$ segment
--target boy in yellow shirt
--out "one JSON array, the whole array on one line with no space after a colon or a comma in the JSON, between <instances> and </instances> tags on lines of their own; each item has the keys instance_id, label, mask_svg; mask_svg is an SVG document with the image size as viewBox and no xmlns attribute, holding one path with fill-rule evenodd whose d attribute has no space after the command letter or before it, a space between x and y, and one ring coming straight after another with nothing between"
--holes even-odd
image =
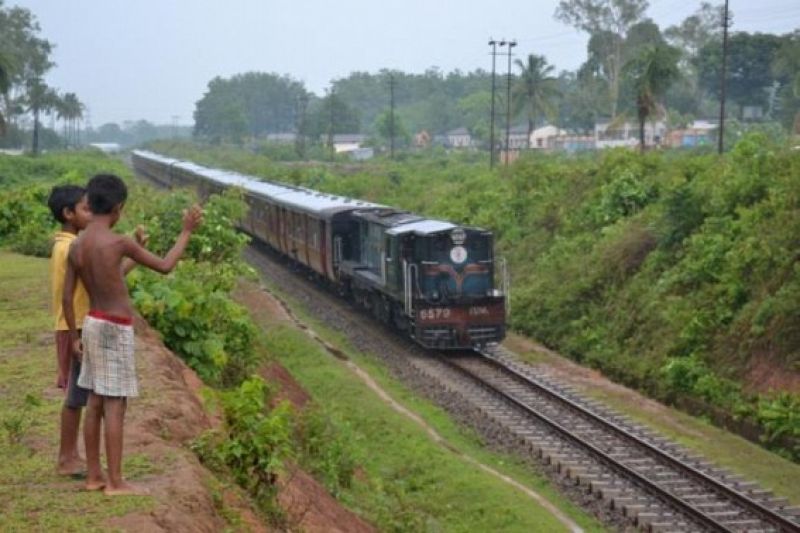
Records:
<instances>
[{"instance_id":1,"label":"boy in yellow shirt","mask_svg":"<svg viewBox=\"0 0 800 533\"><path fill-rule=\"evenodd\" d=\"M77 381L80 371L80 362L72 357L69 330L63 314L62 298L70 245L80 231L86 227L91 219L91 213L88 206L85 188L74 185L62 185L53 188L48 200L48 205L55 219L61 223L61 230L55 234L50 263L51 288L53 307L55 318L55 339L58 368L56 383L59 388L66 389L66 396L61 412L60 442L57 469L59 474L66 475L78 474L84 470L84 464L78 453L77 442L82 410L86 405L88 397L88 390L78 387ZM74 293L73 302L76 316L81 324L90 307L89 297L83 285L79 282Z\"/></svg>"},{"instance_id":2,"label":"boy in yellow shirt","mask_svg":"<svg viewBox=\"0 0 800 533\"><path fill-rule=\"evenodd\" d=\"M83 474L85 465L83 459L79 456L77 444L82 408L86 406L90 390L77 386L81 368L81 361L72 355L69 328L64 316L62 300L70 246L80 231L84 230L92 219L85 188L73 185L54 186L48 200L48 205L55 219L61 223L61 230L55 234L50 263L51 290L55 323L55 338L58 369L56 384L59 388L66 389L66 395L61 414L60 442L57 471L63 475ZM78 279L73 298L73 307L77 324L82 324L90 309L90 298L82 282ZM140 225L136 230L135 239L139 245L145 246L148 239ZM126 258L122 265L123 274L127 274L137 264Z\"/></svg>"}]
</instances>

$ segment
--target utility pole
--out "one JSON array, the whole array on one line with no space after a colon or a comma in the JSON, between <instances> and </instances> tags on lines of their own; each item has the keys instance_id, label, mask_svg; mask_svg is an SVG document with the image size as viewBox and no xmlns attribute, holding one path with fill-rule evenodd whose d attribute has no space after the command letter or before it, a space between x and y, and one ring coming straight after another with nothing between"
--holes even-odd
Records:
<instances>
[{"instance_id":1,"label":"utility pole","mask_svg":"<svg viewBox=\"0 0 800 533\"><path fill-rule=\"evenodd\" d=\"M329 145L331 161L333 161L335 152L333 140L334 116L334 96L335 94L333 86L329 91L328 100L329 111L328 124L328 145Z\"/></svg>"},{"instance_id":2,"label":"utility pole","mask_svg":"<svg viewBox=\"0 0 800 533\"><path fill-rule=\"evenodd\" d=\"M389 77L390 101L389 131L390 135L390 158L394 160L395 146L395 95L394 91L395 87L395 83L394 74L390 74Z\"/></svg>"},{"instance_id":3,"label":"utility pole","mask_svg":"<svg viewBox=\"0 0 800 533\"><path fill-rule=\"evenodd\" d=\"M297 154L301 159L305 159L305 143L306 121L306 116L308 101L308 96L303 90L298 98L296 113L296 128L295 149Z\"/></svg>"},{"instance_id":4,"label":"utility pole","mask_svg":"<svg viewBox=\"0 0 800 533\"><path fill-rule=\"evenodd\" d=\"M494 168L495 160L495 101L496 83L495 79L496 57L497 53L496 50L498 43L497 41L490 37L488 44L492 47L492 77L491 94L490 139L490 168Z\"/></svg>"},{"instance_id":5,"label":"utility pole","mask_svg":"<svg viewBox=\"0 0 800 533\"><path fill-rule=\"evenodd\" d=\"M517 44L516 40L511 40L507 43L508 47L508 67L507 80L506 123L506 140L505 144L506 150L505 165L508 166L510 157L510 135L511 105L511 85L512 81L511 66L512 50Z\"/></svg>"},{"instance_id":6,"label":"utility pole","mask_svg":"<svg viewBox=\"0 0 800 533\"><path fill-rule=\"evenodd\" d=\"M720 155L723 153L724 135L725 107L726 93L726 73L727 65L728 43L729 12L728 7L728 0L725 0L723 22L723 40L722 63L720 82L720 115L718 141L718 152Z\"/></svg>"},{"instance_id":7,"label":"utility pole","mask_svg":"<svg viewBox=\"0 0 800 533\"><path fill-rule=\"evenodd\" d=\"M179 116L177 115L172 115L171 117L172 133L172 137L173 139L177 139L178 134L177 132Z\"/></svg>"}]
</instances>

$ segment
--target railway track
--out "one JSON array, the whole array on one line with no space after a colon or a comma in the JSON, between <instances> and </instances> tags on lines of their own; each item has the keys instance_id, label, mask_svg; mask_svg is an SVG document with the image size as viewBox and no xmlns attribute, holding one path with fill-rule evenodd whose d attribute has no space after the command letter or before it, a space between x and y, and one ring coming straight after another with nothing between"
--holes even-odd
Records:
<instances>
[{"instance_id":1,"label":"railway track","mask_svg":"<svg viewBox=\"0 0 800 533\"><path fill-rule=\"evenodd\" d=\"M487 412L505 419L510 428L525 441L531 452L538 455L631 519L641 528L652 531L800 532L800 511L754 484L727 473L643 428L630 423L603 408L579 397L569 390L536 375L531 367L518 363L502 346L494 346L475 354L440 358L444 363L491 395L483 407Z\"/></svg>"}]
</instances>

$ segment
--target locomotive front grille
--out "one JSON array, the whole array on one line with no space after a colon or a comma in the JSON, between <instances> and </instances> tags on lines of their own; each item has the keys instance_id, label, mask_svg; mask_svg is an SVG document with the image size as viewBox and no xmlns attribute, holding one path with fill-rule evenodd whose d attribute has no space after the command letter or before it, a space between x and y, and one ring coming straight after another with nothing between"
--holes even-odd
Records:
<instances>
[{"instance_id":1,"label":"locomotive front grille","mask_svg":"<svg viewBox=\"0 0 800 533\"><path fill-rule=\"evenodd\" d=\"M489 342L499 341L502 337L501 332L501 328L498 326L473 326L468 328L468 332L471 343L477 343L481 344Z\"/></svg>"},{"instance_id":2,"label":"locomotive front grille","mask_svg":"<svg viewBox=\"0 0 800 533\"><path fill-rule=\"evenodd\" d=\"M456 333L454 329L450 327L426 327L421 329L421 333L420 340L423 345L431 347L448 347L456 345Z\"/></svg>"}]
</instances>

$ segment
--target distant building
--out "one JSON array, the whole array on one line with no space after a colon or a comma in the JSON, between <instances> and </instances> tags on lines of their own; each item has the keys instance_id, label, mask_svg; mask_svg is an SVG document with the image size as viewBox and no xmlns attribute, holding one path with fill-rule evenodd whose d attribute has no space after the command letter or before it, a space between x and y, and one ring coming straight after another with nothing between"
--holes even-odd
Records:
<instances>
[{"instance_id":1,"label":"distant building","mask_svg":"<svg viewBox=\"0 0 800 533\"><path fill-rule=\"evenodd\" d=\"M121 146L117 143L91 143L88 145L105 153L117 153L121 151Z\"/></svg>"},{"instance_id":2,"label":"distant building","mask_svg":"<svg viewBox=\"0 0 800 533\"><path fill-rule=\"evenodd\" d=\"M513 126L509 131L508 140L508 150L515 151L523 150L528 148L528 129L526 125ZM504 149L505 147L505 128L502 131L502 136L504 143Z\"/></svg>"},{"instance_id":3,"label":"distant building","mask_svg":"<svg viewBox=\"0 0 800 533\"><path fill-rule=\"evenodd\" d=\"M536 129L530 134L530 148L537 150L551 150L555 149L555 139L559 137L567 135L567 131L552 125L547 125Z\"/></svg>"},{"instance_id":4,"label":"distant building","mask_svg":"<svg viewBox=\"0 0 800 533\"><path fill-rule=\"evenodd\" d=\"M350 158L355 161L362 161L372 159L374 156L374 149L371 147L363 147L347 152L347 153Z\"/></svg>"},{"instance_id":5,"label":"distant building","mask_svg":"<svg viewBox=\"0 0 800 533\"><path fill-rule=\"evenodd\" d=\"M551 150L562 151L572 153L593 150L596 148L595 136L564 135L560 135L551 139Z\"/></svg>"},{"instance_id":6,"label":"distant building","mask_svg":"<svg viewBox=\"0 0 800 533\"><path fill-rule=\"evenodd\" d=\"M266 135L266 140L273 143L280 144L294 144L297 139L297 134L289 132L287 133L270 133Z\"/></svg>"},{"instance_id":7,"label":"distant building","mask_svg":"<svg viewBox=\"0 0 800 533\"><path fill-rule=\"evenodd\" d=\"M448 131L446 134L447 140L447 145L452 148L469 148L472 144L472 139L468 130L462 127Z\"/></svg>"},{"instance_id":8,"label":"distant building","mask_svg":"<svg viewBox=\"0 0 800 533\"><path fill-rule=\"evenodd\" d=\"M716 121L704 120L697 120L685 128L672 130L667 134L666 143L670 146L675 148L684 147L692 147L710 145L714 143L714 133L718 128Z\"/></svg>"},{"instance_id":9,"label":"distant building","mask_svg":"<svg viewBox=\"0 0 800 533\"><path fill-rule=\"evenodd\" d=\"M357 134L334 134L332 140L335 153L342 153L351 152L360 148L367 139L367 135Z\"/></svg>"},{"instance_id":10,"label":"distant building","mask_svg":"<svg viewBox=\"0 0 800 533\"><path fill-rule=\"evenodd\" d=\"M595 125L595 144L597 149L620 147L636 147L639 143L639 123L627 121L623 123L619 123L608 119L598 121ZM645 140L645 147L651 147L660 146L664 141L667 130L665 121L647 121L644 126Z\"/></svg>"},{"instance_id":11,"label":"distant building","mask_svg":"<svg viewBox=\"0 0 800 533\"><path fill-rule=\"evenodd\" d=\"M418 148L423 148L428 147L431 143L431 136L429 132L425 130L421 130L421 131L414 135L413 145Z\"/></svg>"}]
</instances>

